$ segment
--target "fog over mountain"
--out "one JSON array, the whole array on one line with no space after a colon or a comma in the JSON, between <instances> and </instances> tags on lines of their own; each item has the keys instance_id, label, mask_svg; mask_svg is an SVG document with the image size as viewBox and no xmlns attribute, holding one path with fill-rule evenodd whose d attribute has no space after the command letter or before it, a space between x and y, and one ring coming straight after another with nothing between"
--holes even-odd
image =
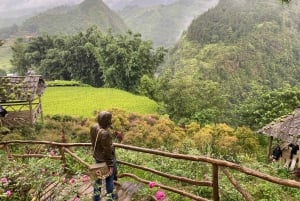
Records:
<instances>
[{"instance_id":1,"label":"fog over mountain","mask_svg":"<svg viewBox=\"0 0 300 201\"><path fill-rule=\"evenodd\" d=\"M46 10L52 8L63 5L67 5L78 4L85 0L0 0L0 18L9 18L18 17L22 16L35 14ZM108 5L111 9L118 10L122 9L128 6L140 6L140 7L156 5L161 4L165 5L173 3L178 0L103 0L104 3Z\"/></svg>"},{"instance_id":2,"label":"fog over mountain","mask_svg":"<svg viewBox=\"0 0 300 201\"><path fill-rule=\"evenodd\" d=\"M145 7L156 5L168 5L173 3L179 0L102 0L112 9L117 10L121 10L128 6L132 6Z\"/></svg>"},{"instance_id":3,"label":"fog over mountain","mask_svg":"<svg viewBox=\"0 0 300 201\"><path fill-rule=\"evenodd\" d=\"M0 0L0 18L7 18L18 17L28 15L30 15L47 10L47 9L63 5L69 5L81 3L84 0Z\"/></svg>"}]
</instances>

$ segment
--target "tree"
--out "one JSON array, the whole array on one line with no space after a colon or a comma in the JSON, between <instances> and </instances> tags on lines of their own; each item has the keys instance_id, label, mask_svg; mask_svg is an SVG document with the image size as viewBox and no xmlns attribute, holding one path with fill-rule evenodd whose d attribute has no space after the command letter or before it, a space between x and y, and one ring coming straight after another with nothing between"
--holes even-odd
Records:
<instances>
[{"instance_id":1,"label":"tree","mask_svg":"<svg viewBox=\"0 0 300 201\"><path fill-rule=\"evenodd\" d=\"M11 62L13 66L12 71L15 72L16 72L21 75L25 75L30 66L30 64L26 58L25 55L25 50L26 46L22 39L20 38L18 38L14 43L11 48L13 53L12 59L9 61Z\"/></svg>"},{"instance_id":2,"label":"tree","mask_svg":"<svg viewBox=\"0 0 300 201\"><path fill-rule=\"evenodd\" d=\"M293 87L292 88L289 84L285 84L284 86L278 89L270 90L266 91L258 89L256 92L249 96L250 97L241 104L241 105L237 107L237 114L240 118L239 125L245 125L249 126L254 129L257 129L271 122L275 119L291 112L300 106L300 86L299 84Z\"/></svg>"},{"instance_id":3,"label":"tree","mask_svg":"<svg viewBox=\"0 0 300 201\"><path fill-rule=\"evenodd\" d=\"M43 35L45 36L39 36L30 40L26 47L25 53L27 58L31 65L37 68L39 68L43 59L45 59L46 55L48 50L54 48L54 37L47 35Z\"/></svg>"},{"instance_id":4,"label":"tree","mask_svg":"<svg viewBox=\"0 0 300 201\"><path fill-rule=\"evenodd\" d=\"M99 49L98 44L99 40L103 37L101 32L95 27L90 27L85 33L81 32L71 37L67 40L66 45L65 51L69 51L69 54L66 67L68 68L70 73L71 73L72 79L78 80L84 83L86 83L96 87L100 87L104 85L103 79L102 74L103 76L103 70L99 67L102 65L97 59L94 53Z\"/></svg>"},{"instance_id":5,"label":"tree","mask_svg":"<svg viewBox=\"0 0 300 201\"><path fill-rule=\"evenodd\" d=\"M201 80L196 76L192 74L189 75L185 72L180 72L175 75L174 78L169 81L167 88L165 88L163 100L166 105L167 112L173 120L179 121L182 119L193 119L203 124L213 122L217 122L222 115L224 110L225 104L225 99L220 87L218 83L208 80Z\"/></svg>"},{"instance_id":6,"label":"tree","mask_svg":"<svg viewBox=\"0 0 300 201\"><path fill-rule=\"evenodd\" d=\"M142 77L146 74L149 78L153 78L158 66L163 60L166 50L162 48L154 50L151 42L142 40L140 34L133 34L131 31L124 35L119 35L115 36L110 32L104 34L95 26L90 28L85 32L81 32L72 36L52 36L46 35L37 37L32 39L26 44L17 41L14 48L13 56L13 60L16 64L22 62L22 66L34 67L36 71L45 77L45 79L63 79L68 80L73 79L97 87L105 86L117 88L136 93ZM17 69L17 71L23 74L28 70L24 69ZM22 46L17 48L17 45Z\"/></svg>"},{"instance_id":7,"label":"tree","mask_svg":"<svg viewBox=\"0 0 300 201\"><path fill-rule=\"evenodd\" d=\"M140 83L140 79L145 75L152 77L156 71L159 64L163 61L166 50L163 48L158 48L157 50L153 50L152 43L149 41L142 41L140 34L134 34L130 31L123 35L118 35L114 37L111 33L108 33L104 41L101 41L100 47L102 47L99 51L98 56L98 60L104 64L100 67L103 69L103 75L106 85L110 87L114 87L128 91L132 92L136 92L138 87Z\"/></svg>"},{"instance_id":8,"label":"tree","mask_svg":"<svg viewBox=\"0 0 300 201\"><path fill-rule=\"evenodd\" d=\"M142 95L146 96L153 100L158 100L158 96L157 96L159 85L159 84L155 78L151 78L147 75L145 75L140 79L140 83L138 89L138 93Z\"/></svg>"}]
</instances>

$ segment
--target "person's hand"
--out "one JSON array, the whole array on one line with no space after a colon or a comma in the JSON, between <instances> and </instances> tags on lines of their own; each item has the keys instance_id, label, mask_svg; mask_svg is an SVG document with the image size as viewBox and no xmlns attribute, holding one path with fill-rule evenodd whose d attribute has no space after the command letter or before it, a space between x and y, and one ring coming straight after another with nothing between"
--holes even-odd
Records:
<instances>
[{"instance_id":1,"label":"person's hand","mask_svg":"<svg viewBox=\"0 0 300 201\"><path fill-rule=\"evenodd\" d=\"M111 176L113 173L113 167L109 167L109 175Z\"/></svg>"}]
</instances>

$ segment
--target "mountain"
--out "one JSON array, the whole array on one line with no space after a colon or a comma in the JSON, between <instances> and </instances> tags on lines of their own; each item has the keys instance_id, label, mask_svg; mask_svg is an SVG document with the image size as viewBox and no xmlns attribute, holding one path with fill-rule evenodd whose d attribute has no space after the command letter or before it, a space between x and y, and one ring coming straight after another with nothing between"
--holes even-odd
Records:
<instances>
[{"instance_id":1,"label":"mountain","mask_svg":"<svg viewBox=\"0 0 300 201\"><path fill-rule=\"evenodd\" d=\"M155 46L164 46L168 47L173 45L176 41L186 29L193 19L206 11L210 8L214 7L218 2L218 0L175 0L162 1L142 0L131 0L124 9L116 11L124 20L131 30L141 33L144 39L153 41Z\"/></svg>"},{"instance_id":2,"label":"mountain","mask_svg":"<svg viewBox=\"0 0 300 201\"><path fill-rule=\"evenodd\" d=\"M18 25L22 24L25 20L40 13L50 9L56 7L64 5L75 5L80 3L84 0L42 0L44 1L36 0L1 0L0 9L0 28L8 27L14 25L14 24Z\"/></svg>"},{"instance_id":3,"label":"mountain","mask_svg":"<svg viewBox=\"0 0 300 201\"><path fill-rule=\"evenodd\" d=\"M127 7L137 6L140 7L147 7L157 5L168 5L173 3L177 1L178 0L103 0L108 6L114 10L121 10Z\"/></svg>"},{"instance_id":4,"label":"mountain","mask_svg":"<svg viewBox=\"0 0 300 201\"><path fill-rule=\"evenodd\" d=\"M206 80L212 80L219 83L232 105L245 99L253 88L276 89L282 87L285 82L293 86L300 82L300 5L299 1L292 1L287 5L283 4L279 1L267 0L220 0L219 4L194 20L171 52L169 61L166 66L171 66L174 73L183 71L192 74L197 73L197 79Z\"/></svg>"},{"instance_id":5,"label":"mountain","mask_svg":"<svg viewBox=\"0 0 300 201\"><path fill-rule=\"evenodd\" d=\"M24 21L22 25L18 29L17 35L36 35L44 33L51 34L71 34L76 33L80 31L84 31L88 28L94 25L98 26L101 30L106 31L110 29L114 32L118 33L122 33L127 31L127 27L122 19L113 11L104 4L102 0L86 0L81 3L76 5L65 5L53 8L30 18Z\"/></svg>"}]
</instances>

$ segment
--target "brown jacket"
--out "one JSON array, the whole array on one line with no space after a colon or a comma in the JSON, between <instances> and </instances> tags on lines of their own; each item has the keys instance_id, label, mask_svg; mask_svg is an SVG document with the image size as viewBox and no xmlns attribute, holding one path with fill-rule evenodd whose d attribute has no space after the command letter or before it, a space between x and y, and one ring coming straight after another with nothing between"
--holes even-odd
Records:
<instances>
[{"instance_id":1,"label":"brown jacket","mask_svg":"<svg viewBox=\"0 0 300 201\"><path fill-rule=\"evenodd\" d=\"M96 124L90 128L90 135L91 139L93 155L94 159L100 162L106 162L108 166L113 166L113 161L115 157L114 148L112 142L112 138L110 134L107 130L103 129L98 125L100 124ZM98 131L100 131L99 134L96 144L95 151L94 150L95 143Z\"/></svg>"}]
</instances>

